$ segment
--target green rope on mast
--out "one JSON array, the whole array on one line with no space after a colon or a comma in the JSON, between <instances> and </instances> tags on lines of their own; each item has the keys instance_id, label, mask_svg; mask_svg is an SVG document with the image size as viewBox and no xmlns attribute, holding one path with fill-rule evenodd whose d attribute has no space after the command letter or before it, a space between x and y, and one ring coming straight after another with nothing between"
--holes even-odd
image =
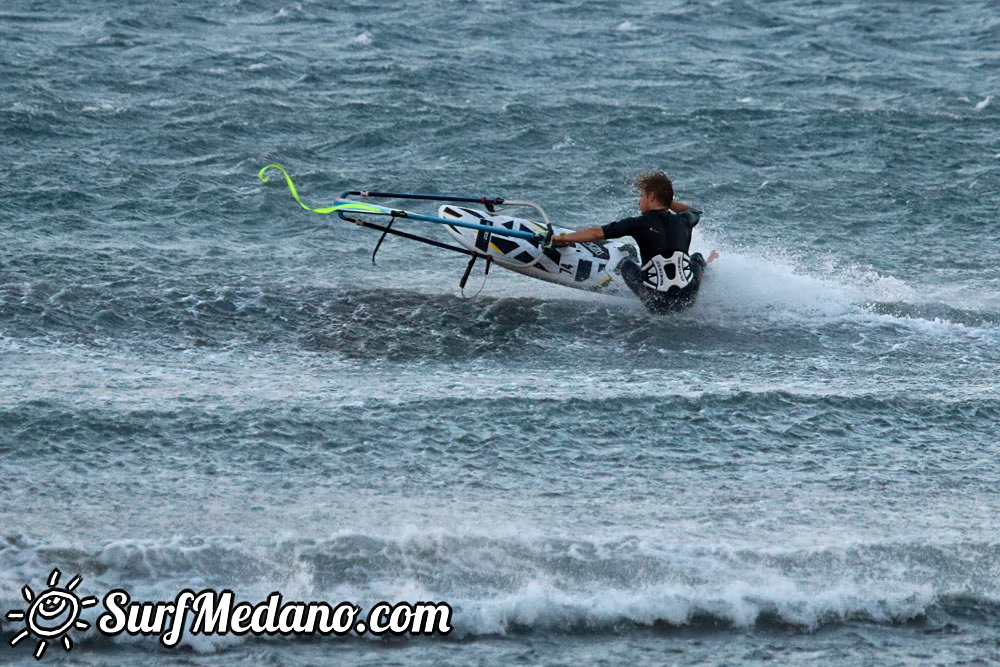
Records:
<instances>
[{"instance_id":1,"label":"green rope on mast","mask_svg":"<svg viewBox=\"0 0 1000 667\"><path fill-rule=\"evenodd\" d=\"M387 209L380 207L351 201L339 204L329 207L313 208L302 202L295 186L288 172L280 164L271 164L262 168L259 172L258 176L261 181L265 183L269 182L270 177L265 173L270 169L274 169L279 171L283 174L290 191L292 195L302 208L308 211L319 214L328 214L340 211L344 211L380 213L385 213Z\"/></svg>"}]
</instances>

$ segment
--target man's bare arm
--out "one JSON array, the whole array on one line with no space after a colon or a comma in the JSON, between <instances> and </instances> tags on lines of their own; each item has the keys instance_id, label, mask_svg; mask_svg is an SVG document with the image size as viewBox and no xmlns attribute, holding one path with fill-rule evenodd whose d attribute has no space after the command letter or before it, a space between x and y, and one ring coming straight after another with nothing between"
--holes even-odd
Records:
<instances>
[{"instance_id":1,"label":"man's bare arm","mask_svg":"<svg viewBox=\"0 0 1000 667\"><path fill-rule=\"evenodd\" d=\"M558 247L568 246L578 242L596 242L604 239L604 233L602 227L594 227L576 231L566 234L561 234L553 237L553 246Z\"/></svg>"}]
</instances>

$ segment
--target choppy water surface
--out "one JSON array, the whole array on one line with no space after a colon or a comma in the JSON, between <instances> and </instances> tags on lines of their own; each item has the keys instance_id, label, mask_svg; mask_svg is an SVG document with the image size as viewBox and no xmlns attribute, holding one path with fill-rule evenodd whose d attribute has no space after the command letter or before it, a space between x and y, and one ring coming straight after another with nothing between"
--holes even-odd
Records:
<instances>
[{"instance_id":1,"label":"choppy water surface","mask_svg":"<svg viewBox=\"0 0 1000 667\"><path fill-rule=\"evenodd\" d=\"M189 638L182 649L166 650L153 639L102 638L93 630L75 633L71 654L54 644L42 660L83 664L316 664L707 663L920 664L998 661L1000 420L1000 17L993 2L935 3L558 2L368 3L309 2L37 3L14 0L0 10L0 612L23 607L22 585L41 591L52 568L83 576L80 593L97 595L122 586L142 600L170 600L183 588L225 587L254 602L275 590L304 601L446 600L456 608L451 636L408 640ZM260 185L256 170L273 161L289 167L304 198L315 205L356 187L479 194L539 201L558 225L600 224L636 211L631 179L639 169L667 168L680 198L706 210L693 249L721 251L694 309L676 317L652 318L635 303L566 290L494 269L478 299L462 300L457 285L465 258L391 238L371 265L372 232L300 210L277 179ZM18 623L2 624L0 657L33 665L31 640L10 648Z\"/></svg>"}]
</instances>

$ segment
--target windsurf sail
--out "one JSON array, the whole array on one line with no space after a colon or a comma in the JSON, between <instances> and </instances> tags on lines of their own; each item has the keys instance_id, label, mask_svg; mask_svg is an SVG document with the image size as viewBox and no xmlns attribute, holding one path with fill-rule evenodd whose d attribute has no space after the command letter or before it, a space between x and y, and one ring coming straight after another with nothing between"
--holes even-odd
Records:
<instances>
[{"instance_id":1,"label":"windsurf sail","mask_svg":"<svg viewBox=\"0 0 1000 667\"><path fill-rule=\"evenodd\" d=\"M486 260L486 275L494 258L490 253L457 246L401 230L392 227L396 220L418 221L472 229L488 235L504 236L523 239L534 245L550 247L553 230L544 209L532 202L506 199L499 197L486 197L388 192L377 192L354 190L345 192L326 207L312 207L303 202L288 172L280 164L270 164L260 170L258 176L261 182L269 182L270 177L267 172L273 169L282 174L295 201L305 210L319 214L337 214L340 218L357 225L383 232L372 253L373 264L384 239L390 234L466 255L471 257L460 283L463 290L476 260L481 257ZM484 217L480 223L430 215L363 202L348 197L367 199L419 200L464 203L479 203L492 213L497 207L524 206L533 208L539 212L545 222L546 233L539 233L489 224L489 219ZM389 222L383 226L372 221L367 216L390 217Z\"/></svg>"},{"instance_id":2,"label":"windsurf sail","mask_svg":"<svg viewBox=\"0 0 1000 667\"><path fill-rule=\"evenodd\" d=\"M500 228L489 225L454 220L371 204L345 198L354 195L366 198L385 198L480 203L492 211L494 207L499 205L516 206L531 206L540 211L547 222L547 217L540 207L530 202L508 201L498 197L476 197L445 195L356 191L350 191L335 199L332 206L314 208L305 204L301 199L290 176L284 168L277 164L270 164L261 169L258 176L261 181L267 183L271 178L265 173L270 169L275 169L282 173L294 198L302 208L313 213L323 214L338 213L343 219L349 213L366 215L387 216L397 219L415 220L462 227L490 232L497 235L536 240L540 243L546 241L546 235L521 230Z\"/></svg>"}]
</instances>

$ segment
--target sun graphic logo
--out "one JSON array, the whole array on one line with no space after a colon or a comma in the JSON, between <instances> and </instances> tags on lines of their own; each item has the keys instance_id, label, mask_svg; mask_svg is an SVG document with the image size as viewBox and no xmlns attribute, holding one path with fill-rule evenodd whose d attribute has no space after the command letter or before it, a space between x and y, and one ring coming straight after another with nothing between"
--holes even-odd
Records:
<instances>
[{"instance_id":1,"label":"sun graphic logo","mask_svg":"<svg viewBox=\"0 0 1000 667\"><path fill-rule=\"evenodd\" d=\"M5 618L10 621L25 621L25 628L10 641L10 646L15 646L24 639L32 635L39 639L34 655L35 659L41 659L50 641L56 641L61 637L63 646L67 652L73 648L73 642L67 633L72 629L83 631L90 627L89 623L80 619L81 609L95 606L98 601L96 597L79 598L74 591L83 579L79 574L63 588L58 587L61 572L57 569L53 569L47 582L49 588L36 596L29 586L25 585L22 590L22 594L29 607L24 611L9 611Z\"/></svg>"}]
</instances>

